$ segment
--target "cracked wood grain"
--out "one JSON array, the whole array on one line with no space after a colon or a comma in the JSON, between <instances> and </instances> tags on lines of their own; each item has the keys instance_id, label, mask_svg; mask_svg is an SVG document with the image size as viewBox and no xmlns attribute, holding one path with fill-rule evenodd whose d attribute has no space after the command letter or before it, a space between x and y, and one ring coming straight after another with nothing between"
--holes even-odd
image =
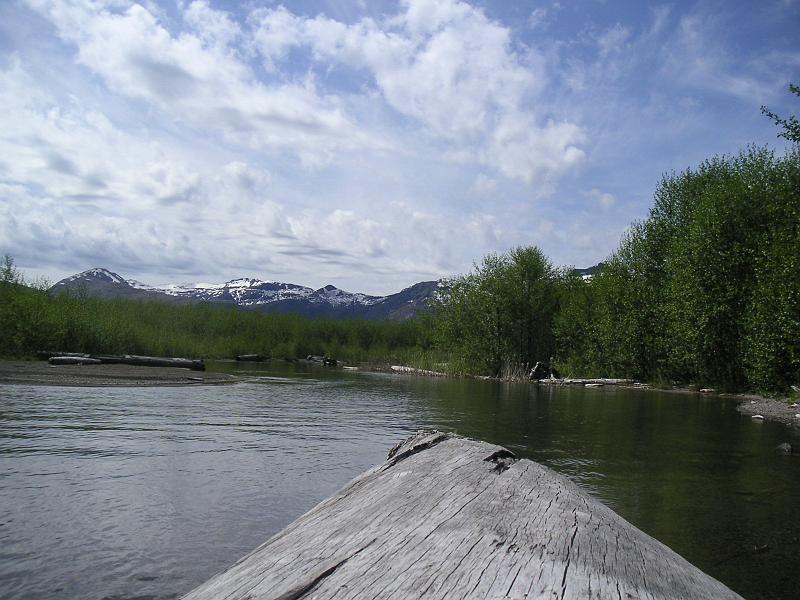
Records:
<instances>
[{"instance_id":1,"label":"cracked wood grain","mask_svg":"<svg viewBox=\"0 0 800 600\"><path fill-rule=\"evenodd\" d=\"M635 598L642 599L709 598L739 598L738 595L620 517L563 476L497 446L437 432L420 433L396 445L386 462L364 473L228 569L186 595L183 600L322 600L456 598L519 599Z\"/></svg>"}]
</instances>

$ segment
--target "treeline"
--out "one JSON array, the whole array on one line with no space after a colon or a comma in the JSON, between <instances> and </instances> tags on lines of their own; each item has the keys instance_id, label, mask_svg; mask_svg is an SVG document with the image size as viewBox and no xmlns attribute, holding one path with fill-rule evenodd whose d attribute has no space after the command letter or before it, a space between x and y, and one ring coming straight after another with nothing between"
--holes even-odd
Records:
<instances>
[{"instance_id":1,"label":"treeline","mask_svg":"<svg viewBox=\"0 0 800 600\"><path fill-rule=\"evenodd\" d=\"M428 336L418 321L381 321L312 319L290 314L265 314L202 303L181 305L120 299L102 299L67 293L55 295L48 293L45 286L26 286L9 258L0 272L0 357L27 357L40 350L119 354L137 354L202 358L231 358L239 354L257 353L270 357L286 359L303 358L309 354L326 355L353 362L414 362L425 353Z\"/></svg>"},{"instance_id":2,"label":"treeline","mask_svg":"<svg viewBox=\"0 0 800 600\"><path fill-rule=\"evenodd\" d=\"M695 169L664 177L656 189L653 209L646 220L633 225L603 269L587 282L568 270L557 270L538 248L518 248L504 255L489 255L471 273L448 281L436 305L433 328L436 345L451 352L451 370L511 376L551 357L562 374L689 382L729 389L781 390L800 382L800 148L796 145L782 157L767 149L751 148L736 156L712 158Z\"/></svg>"}]
</instances>

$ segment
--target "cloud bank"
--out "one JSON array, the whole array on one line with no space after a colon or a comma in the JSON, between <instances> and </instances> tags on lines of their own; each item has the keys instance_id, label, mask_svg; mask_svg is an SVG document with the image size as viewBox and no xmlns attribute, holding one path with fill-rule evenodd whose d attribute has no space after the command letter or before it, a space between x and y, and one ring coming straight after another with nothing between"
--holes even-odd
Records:
<instances>
[{"instance_id":1,"label":"cloud bank","mask_svg":"<svg viewBox=\"0 0 800 600\"><path fill-rule=\"evenodd\" d=\"M747 49L745 62L731 56L723 17L657 7L629 22L581 19L567 4L539 5L518 18L499 7L482 8L459 0L405 0L399 4L347 5L347 17L327 12L325 3L309 13L281 6L224 9L206 1L163 3L122 0L30 0L0 8L0 102L0 250L13 254L24 269L55 277L99 264L145 280L225 279L246 274L314 285L329 283L373 293L390 292L416 281L462 271L486 252L537 242L560 263L594 263L610 251L625 225L645 211L656 158L642 151L655 135L667 171L674 147L689 142L697 155L708 148L692 134L709 110L704 101L733 98L743 105L777 100L783 77L798 71L800 57L778 43ZM623 154L635 153L643 166L623 174L608 167Z\"/></svg>"}]
</instances>

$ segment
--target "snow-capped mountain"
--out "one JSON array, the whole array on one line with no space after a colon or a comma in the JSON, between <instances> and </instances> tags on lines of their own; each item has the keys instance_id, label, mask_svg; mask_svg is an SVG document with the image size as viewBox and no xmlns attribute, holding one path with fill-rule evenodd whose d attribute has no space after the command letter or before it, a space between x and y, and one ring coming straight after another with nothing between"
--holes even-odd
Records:
<instances>
[{"instance_id":1,"label":"snow-capped mountain","mask_svg":"<svg viewBox=\"0 0 800 600\"><path fill-rule=\"evenodd\" d=\"M203 302L218 303L250 309L272 312L293 312L309 316L321 316L378 319L400 319L409 318L425 307L437 288L437 281L421 282L392 295L377 296L348 292L331 285L315 290L309 287L294 284L248 278L235 279L221 284L205 283L172 284L153 286L131 279L126 279L108 269L93 268L61 280L50 289L55 293L67 291L102 297L120 297L177 302Z\"/></svg>"}]
</instances>

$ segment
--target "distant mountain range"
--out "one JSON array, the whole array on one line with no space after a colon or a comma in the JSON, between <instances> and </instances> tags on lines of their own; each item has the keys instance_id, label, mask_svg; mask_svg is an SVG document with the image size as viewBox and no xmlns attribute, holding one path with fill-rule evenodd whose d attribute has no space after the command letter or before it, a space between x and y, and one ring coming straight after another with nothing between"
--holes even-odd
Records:
<instances>
[{"instance_id":1,"label":"distant mountain range","mask_svg":"<svg viewBox=\"0 0 800 600\"><path fill-rule=\"evenodd\" d=\"M410 318L425 309L439 287L439 281L423 281L388 296L377 296L348 292L329 285L315 290L301 285L248 278L234 279L221 284L200 283L153 286L125 278L105 268L93 268L63 279L50 288L50 292L72 291L103 298L124 298L181 303L194 302L205 302L266 312L294 313L311 317L351 318L399 320ZM600 264L584 269L574 269L575 273L589 280L604 264Z\"/></svg>"},{"instance_id":2,"label":"distant mountain range","mask_svg":"<svg viewBox=\"0 0 800 600\"><path fill-rule=\"evenodd\" d=\"M221 284L202 283L165 285L160 287L152 286L131 279L127 279L105 268L93 268L63 279L50 288L51 292L70 291L84 293L90 296L108 298L124 298L173 302L206 302L268 312L294 313L316 317L379 319L400 320L410 318L426 307L439 285L437 281L420 282L397 293L385 296L374 296L341 290L331 285L316 290L301 285L248 278L235 279Z\"/></svg>"}]
</instances>

